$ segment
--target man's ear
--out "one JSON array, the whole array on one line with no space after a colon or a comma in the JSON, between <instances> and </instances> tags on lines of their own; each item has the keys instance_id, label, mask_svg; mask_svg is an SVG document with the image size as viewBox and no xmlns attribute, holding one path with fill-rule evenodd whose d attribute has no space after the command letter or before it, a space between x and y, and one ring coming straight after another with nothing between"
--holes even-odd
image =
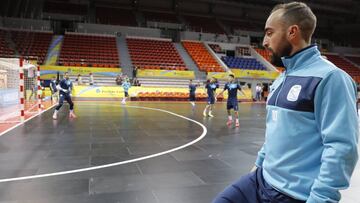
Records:
<instances>
[{"instance_id":1,"label":"man's ear","mask_svg":"<svg viewBox=\"0 0 360 203\"><path fill-rule=\"evenodd\" d=\"M300 33L300 30L298 25L293 25L289 26L289 27L287 31L287 36L289 41L294 39L298 37Z\"/></svg>"}]
</instances>

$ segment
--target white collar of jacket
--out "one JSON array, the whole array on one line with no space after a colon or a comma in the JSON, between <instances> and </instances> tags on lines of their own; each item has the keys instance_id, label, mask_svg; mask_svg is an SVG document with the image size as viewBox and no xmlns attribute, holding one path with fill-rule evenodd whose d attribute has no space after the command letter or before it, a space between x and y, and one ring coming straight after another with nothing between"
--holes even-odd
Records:
<instances>
[{"instance_id":1,"label":"white collar of jacket","mask_svg":"<svg viewBox=\"0 0 360 203\"><path fill-rule=\"evenodd\" d=\"M314 62L314 58L321 56L321 54L319 50L318 49L317 45L314 44L300 50L291 56L283 57L281 59L287 72L307 66Z\"/></svg>"}]
</instances>

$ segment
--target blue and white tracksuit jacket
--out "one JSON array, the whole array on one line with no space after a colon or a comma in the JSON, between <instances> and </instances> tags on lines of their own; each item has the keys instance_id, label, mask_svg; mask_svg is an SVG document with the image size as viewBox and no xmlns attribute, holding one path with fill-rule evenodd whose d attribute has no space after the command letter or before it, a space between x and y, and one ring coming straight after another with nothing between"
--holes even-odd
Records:
<instances>
[{"instance_id":1,"label":"blue and white tracksuit jacket","mask_svg":"<svg viewBox=\"0 0 360 203\"><path fill-rule=\"evenodd\" d=\"M258 154L256 165L263 168L263 175L266 181L276 189L296 199L303 200L309 203L334 203L340 200L339 190L347 188L349 184L349 180L358 159L357 145L358 139L358 120L356 104L356 86L349 75L322 57L316 45L312 45L298 52L290 57L283 57L282 60L286 70L271 86L266 109L267 109L265 142Z\"/></svg>"},{"instance_id":2,"label":"blue and white tracksuit jacket","mask_svg":"<svg viewBox=\"0 0 360 203\"><path fill-rule=\"evenodd\" d=\"M128 90L129 90L131 86L130 82L126 81L125 80L122 84L122 86L124 90L124 92L128 92Z\"/></svg>"}]
</instances>

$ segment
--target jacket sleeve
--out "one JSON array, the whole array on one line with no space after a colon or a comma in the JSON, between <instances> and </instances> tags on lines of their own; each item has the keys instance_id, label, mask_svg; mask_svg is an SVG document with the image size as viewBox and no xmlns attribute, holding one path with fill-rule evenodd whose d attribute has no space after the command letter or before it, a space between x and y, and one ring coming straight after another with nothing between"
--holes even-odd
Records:
<instances>
[{"instance_id":1,"label":"jacket sleeve","mask_svg":"<svg viewBox=\"0 0 360 203\"><path fill-rule=\"evenodd\" d=\"M321 158L321 164L318 177L314 181L307 203L334 203L339 201L341 196L339 190L345 189L349 186L349 182L358 158L357 146L358 138L358 120L356 104L356 87L350 76L339 70L335 70L326 77L320 83L317 89L315 97L315 117L319 129L321 133L322 141L324 147Z\"/></svg>"},{"instance_id":2,"label":"jacket sleeve","mask_svg":"<svg viewBox=\"0 0 360 203\"><path fill-rule=\"evenodd\" d=\"M256 158L255 165L258 167L262 167L263 162L265 157L265 152L264 147L265 149L265 142L262 147L258 153L257 160Z\"/></svg>"}]
</instances>

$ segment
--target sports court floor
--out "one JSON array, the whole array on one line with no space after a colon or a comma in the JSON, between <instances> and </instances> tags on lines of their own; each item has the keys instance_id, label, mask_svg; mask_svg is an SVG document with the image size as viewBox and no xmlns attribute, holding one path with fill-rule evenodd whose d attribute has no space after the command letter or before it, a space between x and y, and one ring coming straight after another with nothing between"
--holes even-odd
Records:
<instances>
[{"instance_id":1,"label":"sports court floor","mask_svg":"<svg viewBox=\"0 0 360 203\"><path fill-rule=\"evenodd\" d=\"M30 120L24 124L0 136L0 202L62 202L76 202L169 203L208 203L226 186L253 168L257 153L264 140L265 124L265 104L240 103L240 128L226 126L225 102L216 104L213 118L203 118L202 113L205 103L200 103L193 109L189 103L151 102L129 102L125 107L118 102L77 102L75 108L78 118L70 120L67 116L67 105L60 111L58 120L52 120L52 109ZM355 193L360 191L360 171L358 163L350 190L344 192L344 202L349 203L360 202Z\"/></svg>"}]
</instances>

